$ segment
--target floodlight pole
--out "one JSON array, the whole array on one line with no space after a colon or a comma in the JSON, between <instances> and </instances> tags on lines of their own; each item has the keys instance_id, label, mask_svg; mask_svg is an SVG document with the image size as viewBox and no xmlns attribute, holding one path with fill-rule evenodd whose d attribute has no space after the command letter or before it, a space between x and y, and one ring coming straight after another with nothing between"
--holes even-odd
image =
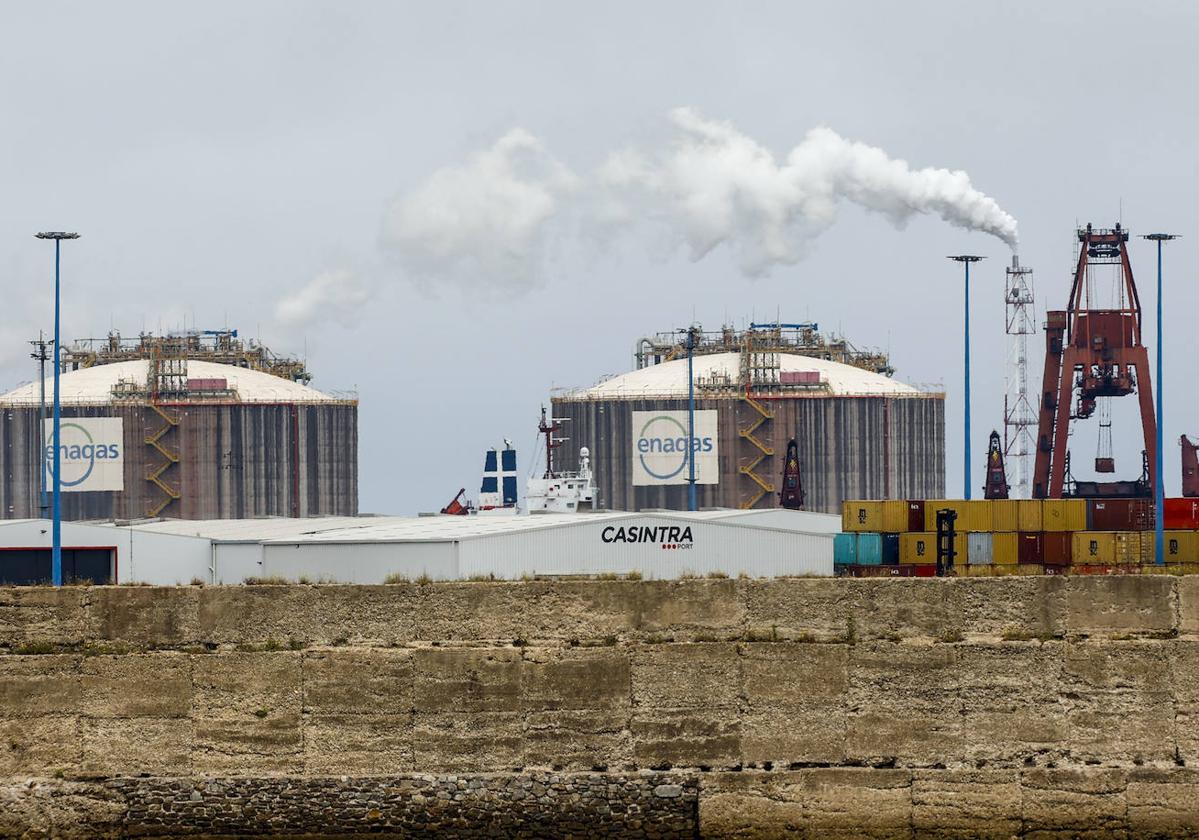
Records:
<instances>
[{"instance_id":1,"label":"floodlight pole","mask_svg":"<svg viewBox=\"0 0 1199 840\"><path fill-rule=\"evenodd\" d=\"M1163 405L1163 317L1162 246L1164 242L1179 238L1176 234L1154 233L1141 237L1148 240L1156 242L1157 250L1156 350L1156 443L1154 484L1155 512L1155 565L1164 566L1164 487L1163 464L1163 428L1164 424Z\"/></svg>"},{"instance_id":2,"label":"floodlight pole","mask_svg":"<svg viewBox=\"0 0 1199 840\"><path fill-rule=\"evenodd\" d=\"M964 495L965 500L971 500L971 395L970 372L970 264L980 261L986 257L974 255L955 255L947 258L964 264L965 273L964 320Z\"/></svg>"},{"instance_id":3,"label":"floodlight pole","mask_svg":"<svg viewBox=\"0 0 1199 840\"><path fill-rule=\"evenodd\" d=\"M687 330L688 376L689 395L688 400L688 421L689 425L688 436L688 510L693 512L697 510L697 499L695 465L695 408L693 362L695 343L695 326L691 325Z\"/></svg>"},{"instance_id":4,"label":"floodlight pole","mask_svg":"<svg viewBox=\"0 0 1199 840\"><path fill-rule=\"evenodd\" d=\"M62 586L61 497L61 455L60 438L61 416L60 381L60 248L62 239L78 239L80 234L63 232L43 232L36 234L36 238L55 240L54 344L54 382L52 419L53 463L52 555L52 584L57 587Z\"/></svg>"},{"instance_id":5,"label":"floodlight pole","mask_svg":"<svg viewBox=\"0 0 1199 840\"><path fill-rule=\"evenodd\" d=\"M46 403L45 396L45 363L48 359L47 348L50 343L45 340L43 335L39 330L39 339L29 342L36 348L30 357L39 362L39 422L38 429L39 449L38 462L40 470L39 482L40 494L40 514L42 519L47 519L49 504L46 483L47 478L45 453L46 441L44 428Z\"/></svg>"}]
</instances>

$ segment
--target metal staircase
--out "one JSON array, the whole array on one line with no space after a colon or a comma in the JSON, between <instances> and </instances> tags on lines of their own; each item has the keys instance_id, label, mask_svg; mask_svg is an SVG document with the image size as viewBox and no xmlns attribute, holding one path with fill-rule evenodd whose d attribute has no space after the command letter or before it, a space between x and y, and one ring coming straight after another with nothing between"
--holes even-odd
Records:
<instances>
[{"instance_id":1,"label":"metal staircase","mask_svg":"<svg viewBox=\"0 0 1199 840\"><path fill-rule=\"evenodd\" d=\"M774 414L764 403L753 397L746 391L742 396L742 401L749 405L757 415L749 426L739 429L739 437L751 445L749 458L743 460L739 468L740 474L749 478L756 486L740 504L741 509L752 509L761 499L776 491L774 485L762 477L756 470L762 462L774 455L773 447L764 441L756 434L766 424L773 420Z\"/></svg>"},{"instance_id":2,"label":"metal staircase","mask_svg":"<svg viewBox=\"0 0 1199 840\"><path fill-rule=\"evenodd\" d=\"M157 404L151 402L146 404L164 423L152 434L144 438L145 444L158 452L164 460L159 466L152 466L146 475L146 480L157 487L165 497L157 502L149 504L146 515L151 518L159 516L171 503L181 498L181 493L169 485L162 477L172 467L179 463L180 459L179 455L167 446L163 439L179 424L179 418L169 413Z\"/></svg>"}]
</instances>

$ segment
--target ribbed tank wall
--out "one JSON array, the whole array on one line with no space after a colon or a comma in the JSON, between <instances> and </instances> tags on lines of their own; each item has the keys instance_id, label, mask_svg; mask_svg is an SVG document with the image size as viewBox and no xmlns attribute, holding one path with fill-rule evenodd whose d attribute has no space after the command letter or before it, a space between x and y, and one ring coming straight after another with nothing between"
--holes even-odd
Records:
<instances>
[{"instance_id":1,"label":"ribbed tank wall","mask_svg":"<svg viewBox=\"0 0 1199 840\"><path fill-rule=\"evenodd\" d=\"M164 482L181 493L159 515L188 519L300 516L355 515L358 511L357 405L345 403L311 404L186 404L162 407L179 421L160 441L181 459L161 475ZM166 459L144 441L166 423L153 409L138 404L86 408L65 406L63 417L121 417L124 421L124 492L63 493L63 517L71 520L141 518L166 497L146 476ZM38 517L38 408L22 406L0 409L0 510L5 518Z\"/></svg>"},{"instance_id":2,"label":"ribbed tank wall","mask_svg":"<svg viewBox=\"0 0 1199 840\"><path fill-rule=\"evenodd\" d=\"M796 437L808 510L838 513L844 498L938 498L944 495L944 402L938 394L915 397L833 397L772 400L768 404L775 417L754 434L773 449L775 455L762 463L757 472L777 488L781 483L782 462L789 438ZM553 401L553 416L569 419L564 433L572 440L559 451L562 468L576 468L578 447L590 447L602 508L620 510L655 508L684 509L687 503L686 485L638 487L632 486L632 411L686 410L685 400L581 400L559 399ZM718 412L719 484L696 486L699 507L739 507L754 495L756 485L739 471L752 449L738 432L752 423L757 413L747 402L737 399L698 399L697 410L714 409ZM767 494L754 507L777 507L777 494Z\"/></svg>"}]
</instances>

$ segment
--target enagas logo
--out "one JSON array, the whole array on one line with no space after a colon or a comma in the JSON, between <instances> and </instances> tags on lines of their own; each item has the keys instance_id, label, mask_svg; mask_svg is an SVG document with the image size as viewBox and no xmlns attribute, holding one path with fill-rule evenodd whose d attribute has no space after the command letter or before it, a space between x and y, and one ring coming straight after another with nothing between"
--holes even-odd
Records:
<instances>
[{"instance_id":1,"label":"enagas logo","mask_svg":"<svg viewBox=\"0 0 1199 840\"><path fill-rule=\"evenodd\" d=\"M61 483L65 489L83 484L90 478L95 470L98 462L114 461L120 459L120 449L119 444L96 443L91 433L82 424L69 422L61 422L59 452L61 463ZM53 475L54 444L48 444L46 448L46 466L48 474Z\"/></svg>"},{"instance_id":2,"label":"enagas logo","mask_svg":"<svg viewBox=\"0 0 1199 840\"><path fill-rule=\"evenodd\" d=\"M668 415L656 415L645 422L639 433L636 446L642 468L651 476L660 480L668 480L677 476L687 467L688 431L682 422ZM712 451L714 447L713 437L691 437L691 451L697 454ZM664 468L659 458L656 470L647 463L646 455L677 455L677 461L671 457Z\"/></svg>"}]
</instances>

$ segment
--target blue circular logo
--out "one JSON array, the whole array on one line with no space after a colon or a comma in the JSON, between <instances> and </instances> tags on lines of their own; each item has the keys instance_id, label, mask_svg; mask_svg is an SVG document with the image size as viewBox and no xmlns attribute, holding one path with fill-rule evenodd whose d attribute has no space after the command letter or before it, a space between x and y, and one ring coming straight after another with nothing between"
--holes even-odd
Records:
<instances>
[{"instance_id":1,"label":"blue circular logo","mask_svg":"<svg viewBox=\"0 0 1199 840\"><path fill-rule=\"evenodd\" d=\"M650 468L646 461L645 453L639 453L641 467L651 476L660 480L668 480L678 475L687 466L688 460L687 447L678 452L680 460L678 466L671 471L660 473ZM681 439L691 443L686 429L677 419L664 415L660 415L649 419L641 429L639 436L641 440L647 439L647 430L655 423L664 422L677 427Z\"/></svg>"}]
</instances>

